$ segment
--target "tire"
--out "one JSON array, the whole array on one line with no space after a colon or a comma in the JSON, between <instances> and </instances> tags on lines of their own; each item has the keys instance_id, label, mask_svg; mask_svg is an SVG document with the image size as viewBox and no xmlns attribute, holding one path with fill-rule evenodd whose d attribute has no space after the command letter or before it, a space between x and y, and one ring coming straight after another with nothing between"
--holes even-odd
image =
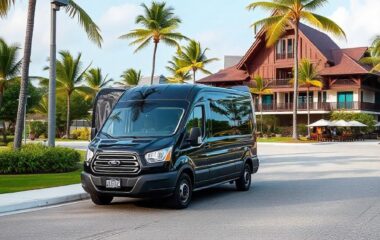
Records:
<instances>
[{"instance_id":1,"label":"tire","mask_svg":"<svg viewBox=\"0 0 380 240\"><path fill-rule=\"evenodd\" d=\"M170 197L169 202L171 207L175 209L183 209L187 208L191 200L193 188L192 184L191 179L188 174L184 173L182 173L179 178L177 182L175 190L172 196Z\"/></svg>"},{"instance_id":2,"label":"tire","mask_svg":"<svg viewBox=\"0 0 380 240\"><path fill-rule=\"evenodd\" d=\"M242 174L238 180L236 180L236 187L238 191L247 191L250 189L252 178L251 180L252 171L249 165L246 163L244 167L244 170Z\"/></svg>"},{"instance_id":3,"label":"tire","mask_svg":"<svg viewBox=\"0 0 380 240\"><path fill-rule=\"evenodd\" d=\"M106 196L95 194L91 194L91 200L92 200L94 204L99 205L108 205L112 202L113 198L112 196Z\"/></svg>"}]
</instances>

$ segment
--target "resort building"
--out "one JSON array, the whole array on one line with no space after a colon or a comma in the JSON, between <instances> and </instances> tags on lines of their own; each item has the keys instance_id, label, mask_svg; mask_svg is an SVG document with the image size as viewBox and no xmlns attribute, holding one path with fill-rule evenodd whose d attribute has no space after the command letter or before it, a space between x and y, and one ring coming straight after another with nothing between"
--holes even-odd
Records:
<instances>
[{"instance_id":1,"label":"resort building","mask_svg":"<svg viewBox=\"0 0 380 240\"><path fill-rule=\"evenodd\" d=\"M363 47L342 49L327 35L304 24L300 24L299 49L299 59L308 58L316 67L324 85L323 89L315 88L310 88L310 99L311 121L327 117L333 111L339 110L353 112L363 112L375 115L380 121L380 73L371 73L371 67L361 63L360 59L367 54L367 47ZM293 88L290 81L293 76L294 54L294 31L290 28L274 47L266 47L265 33L263 29L257 34L254 42L250 48L237 64L226 68L196 82L204 84L225 87L240 85L252 86L251 76L259 75L265 79L265 85L272 90L272 94L263 96L261 100L256 101L256 112L261 110L268 115L278 115L281 122L285 124L291 123L293 103ZM306 90L305 86L300 86L298 100L299 118L301 122L306 123L306 97Z\"/></svg>"}]
</instances>

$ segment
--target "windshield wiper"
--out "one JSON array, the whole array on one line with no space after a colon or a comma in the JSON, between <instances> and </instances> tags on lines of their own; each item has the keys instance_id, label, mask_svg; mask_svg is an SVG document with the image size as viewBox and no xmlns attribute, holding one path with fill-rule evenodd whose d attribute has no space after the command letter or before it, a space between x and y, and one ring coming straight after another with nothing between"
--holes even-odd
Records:
<instances>
[{"instance_id":1,"label":"windshield wiper","mask_svg":"<svg viewBox=\"0 0 380 240\"><path fill-rule=\"evenodd\" d=\"M111 139L115 139L115 137L105 132L99 132L102 134L107 137Z\"/></svg>"}]
</instances>

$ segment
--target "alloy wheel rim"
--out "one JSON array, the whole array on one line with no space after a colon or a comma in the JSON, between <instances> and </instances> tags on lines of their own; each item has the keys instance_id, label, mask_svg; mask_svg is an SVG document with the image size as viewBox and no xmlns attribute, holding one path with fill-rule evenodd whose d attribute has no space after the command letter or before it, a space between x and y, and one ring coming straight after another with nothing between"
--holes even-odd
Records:
<instances>
[{"instance_id":1,"label":"alloy wheel rim","mask_svg":"<svg viewBox=\"0 0 380 240\"><path fill-rule=\"evenodd\" d=\"M190 194L190 189L187 183L186 182L182 182L179 189L180 196L181 202L186 203L188 199Z\"/></svg>"},{"instance_id":2,"label":"alloy wheel rim","mask_svg":"<svg viewBox=\"0 0 380 240\"><path fill-rule=\"evenodd\" d=\"M250 184L250 174L249 170L246 169L244 175L244 179L246 187L247 186Z\"/></svg>"}]
</instances>

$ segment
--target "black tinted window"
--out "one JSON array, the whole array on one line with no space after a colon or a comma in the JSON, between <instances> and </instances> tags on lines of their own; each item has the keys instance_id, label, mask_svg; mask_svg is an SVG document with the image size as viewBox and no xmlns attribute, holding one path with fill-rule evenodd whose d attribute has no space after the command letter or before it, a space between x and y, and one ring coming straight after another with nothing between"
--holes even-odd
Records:
<instances>
[{"instance_id":1,"label":"black tinted window","mask_svg":"<svg viewBox=\"0 0 380 240\"><path fill-rule=\"evenodd\" d=\"M189 136L191 128L198 127L202 130L202 136L204 136L204 131L205 133L204 126L204 111L202 106L199 106L195 107L190 115L186 125L186 135Z\"/></svg>"},{"instance_id":2,"label":"black tinted window","mask_svg":"<svg viewBox=\"0 0 380 240\"><path fill-rule=\"evenodd\" d=\"M211 101L210 104L211 113L212 129L212 136L216 137L247 134L252 134L252 111L250 99L249 97L241 96L235 96L227 95L225 96L220 96L220 99Z\"/></svg>"}]
</instances>

